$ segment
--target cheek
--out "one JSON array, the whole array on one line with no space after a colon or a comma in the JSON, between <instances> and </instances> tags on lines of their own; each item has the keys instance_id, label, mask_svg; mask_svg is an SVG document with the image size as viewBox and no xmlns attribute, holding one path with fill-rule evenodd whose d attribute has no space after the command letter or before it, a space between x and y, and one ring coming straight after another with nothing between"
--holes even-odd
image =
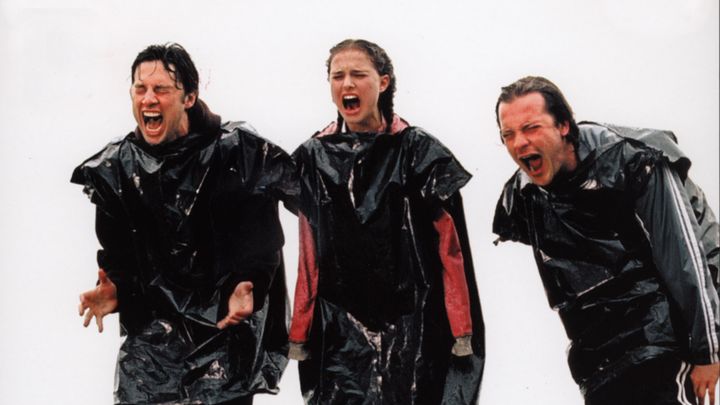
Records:
<instances>
[{"instance_id":1,"label":"cheek","mask_svg":"<svg viewBox=\"0 0 720 405\"><path fill-rule=\"evenodd\" d=\"M334 102L338 102L336 101L340 98L339 93L337 86L333 85L330 86L331 97L333 101Z\"/></svg>"},{"instance_id":2,"label":"cheek","mask_svg":"<svg viewBox=\"0 0 720 405\"><path fill-rule=\"evenodd\" d=\"M505 140L503 144L508 153L512 155L514 158L515 154L513 152L514 148L511 140Z\"/></svg>"}]
</instances>

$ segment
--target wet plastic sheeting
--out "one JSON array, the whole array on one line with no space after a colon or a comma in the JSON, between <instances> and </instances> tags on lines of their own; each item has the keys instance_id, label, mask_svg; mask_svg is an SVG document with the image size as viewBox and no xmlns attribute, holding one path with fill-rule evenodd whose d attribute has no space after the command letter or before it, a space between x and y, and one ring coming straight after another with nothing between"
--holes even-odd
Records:
<instances>
[{"instance_id":1,"label":"wet plastic sheeting","mask_svg":"<svg viewBox=\"0 0 720 405\"><path fill-rule=\"evenodd\" d=\"M703 247L716 289L720 292L720 229L715 214L709 204L701 188L688 177L688 173L691 166L691 161L680 148L675 134L671 131L639 128L631 128L605 124L599 124L615 132L621 136L637 140L661 152L670 163L683 181L685 190L699 226L697 236ZM589 122L583 124L594 124Z\"/></svg>"},{"instance_id":2,"label":"wet plastic sheeting","mask_svg":"<svg viewBox=\"0 0 720 405\"><path fill-rule=\"evenodd\" d=\"M500 240L512 240L532 245L537 265L551 307L557 310L572 344L568 351L568 361L573 376L584 392L589 393L636 365L649 359L669 355L680 356L697 365L710 362L703 357L712 352L713 342L702 342L717 325L690 321L717 306L717 295L690 262L702 269L700 261L689 258L688 245L679 242L690 221L677 207L687 208L679 198L687 197L700 226L692 228L705 251L711 270L717 267L718 243L718 227L701 191L687 177L690 162L678 147L671 132L581 123L577 170L566 176L558 175L550 186L542 187L532 184L527 176L519 170L506 184L497 206L493 227ZM685 196L680 195L681 183L685 186Z\"/></svg>"},{"instance_id":3,"label":"wet plastic sheeting","mask_svg":"<svg viewBox=\"0 0 720 405\"><path fill-rule=\"evenodd\" d=\"M286 153L258 136L243 123L227 123L221 127L217 125L205 135L193 133L167 144L149 146L133 133L111 144L76 169L71 181L83 185L97 207L97 233L103 249L98 252L98 262L118 288L119 310L122 330L127 336L117 357L115 403L214 404L261 392L278 392L277 384L287 363L287 297L281 249L284 242L276 205L279 199L293 205L297 194L294 165ZM214 325L226 315L228 297L239 281L253 280L255 313L239 325L220 331Z\"/></svg>"},{"instance_id":4,"label":"wet plastic sheeting","mask_svg":"<svg viewBox=\"0 0 720 405\"><path fill-rule=\"evenodd\" d=\"M484 327L476 286L459 189L470 179L469 175L439 142L419 129L411 127L396 135L347 133L329 135L309 140L294 153L301 177L301 211L309 219L317 246L319 277L313 324L308 343L311 358L300 363L301 386L306 403L314 404L473 404L477 401L484 363ZM443 300L442 267L438 253L438 238L432 222L441 208L452 214L461 242L473 324L472 355L458 358L450 353L454 342Z\"/></svg>"}]
</instances>

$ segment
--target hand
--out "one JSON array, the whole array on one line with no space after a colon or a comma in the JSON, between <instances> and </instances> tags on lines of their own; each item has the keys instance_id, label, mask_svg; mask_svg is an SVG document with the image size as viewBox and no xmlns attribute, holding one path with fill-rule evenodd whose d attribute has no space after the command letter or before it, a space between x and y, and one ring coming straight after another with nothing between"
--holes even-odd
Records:
<instances>
[{"instance_id":1,"label":"hand","mask_svg":"<svg viewBox=\"0 0 720 405\"><path fill-rule=\"evenodd\" d=\"M693 384L695 394L698 399L698 404L701 405L705 403L704 398L705 400L706 391L709 391L710 404L715 404L715 388L720 371L720 363L713 363L715 364L703 365L695 365L690 375L691 380Z\"/></svg>"},{"instance_id":2,"label":"hand","mask_svg":"<svg viewBox=\"0 0 720 405\"><path fill-rule=\"evenodd\" d=\"M117 290L115 285L107 276L103 269L99 269L98 274L99 284L93 289L80 294L79 315L84 317L83 327L88 326L93 317L95 317L99 333L103 332L103 324L102 320L104 316L114 311L118 307L117 294Z\"/></svg>"},{"instance_id":3,"label":"hand","mask_svg":"<svg viewBox=\"0 0 720 405\"><path fill-rule=\"evenodd\" d=\"M228 315L216 324L219 329L225 329L227 326L236 325L251 315L253 311L253 283L249 281L244 281L239 283L238 283L228 301Z\"/></svg>"}]
</instances>

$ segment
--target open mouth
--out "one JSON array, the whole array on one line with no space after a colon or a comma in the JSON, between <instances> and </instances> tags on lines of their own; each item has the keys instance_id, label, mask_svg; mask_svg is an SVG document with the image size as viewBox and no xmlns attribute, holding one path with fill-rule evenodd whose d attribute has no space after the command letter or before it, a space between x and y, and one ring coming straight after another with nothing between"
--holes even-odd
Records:
<instances>
[{"instance_id":1,"label":"open mouth","mask_svg":"<svg viewBox=\"0 0 720 405\"><path fill-rule=\"evenodd\" d=\"M537 172L542 166L542 159L541 155L537 154L531 154L520 158L520 161L523 163L530 173Z\"/></svg>"},{"instance_id":2,"label":"open mouth","mask_svg":"<svg viewBox=\"0 0 720 405\"><path fill-rule=\"evenodd\" d=\"M344 108L349 110L353 110L354 109L359 108L360 102L359 98L357 96L353 95L345 95L347 96L343 96L342 103Z\"/></svg>"},{"instance_id":3,"label":"open mouth","mask_svg":"<svg viewBox=\"0 0 720 405\"><path fill-rule=\"evenodd\" d=\"M146 128L150 130L155 130L159 129L162 123L163 119L162 114L158 112L143 112L142 117Z\"/></svg>"}]
</instances>

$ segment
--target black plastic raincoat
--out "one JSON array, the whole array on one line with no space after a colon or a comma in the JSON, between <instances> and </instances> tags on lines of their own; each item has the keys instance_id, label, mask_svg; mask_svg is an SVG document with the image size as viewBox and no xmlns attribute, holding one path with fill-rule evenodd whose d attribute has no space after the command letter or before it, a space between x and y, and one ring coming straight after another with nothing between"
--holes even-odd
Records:
<instances>
[{"instance_id":1,"label":"black plastic raincoat","mask_svg":"<svg viewBox=\"0 0 720 405\"><path fill-rule=\"evenodd\" d=\"M277 209L278 198L291 203L297 196L294 166L289 156L279 148L260 137L246 125L237 121L223 124L198 100L203 113L190 117L191 133L169 143L152 146L145 143L137 131L107 146L76 169L71 182L84 185L86 192L97 206L96 230L102 248L98 253L98 262L117 287L121 330L127 337L120 350L116 373L115 402L123 404L158 403L186 404L193 403L214 404L263 392L277 393L277 384L287 363L287 297L281 248L284 242ZM254 282L254 311L250 318L238 325L219 331L215 325L226 314L228 297L239 281Z\"/></svg>"},{"instance_id":2,"label":"black plastic raincoat","mask_svg":"<svg viewBox=\"0 0 720 405\"><path fill-rule=\"evenodd\" d=\"M558 311L571 343L567 357L572 374L583 392L588 394L642 362L665 356L676 356L694 364L718 363L718 298L710 276L703 245L710 247L717 258L717 225L707 224L699 227L687 192L682 187L690 164L674 143L674 136L669 132L580 124L577 169L565 178L558 178L548 187L534 186L522 171L518 171L506 184L497 206L493 229L501 240L512 240L531 245L551 307ZM696 212L706 213L701 222L712 221L712 215L703 200L695 202Z\"/></svg>"},{"instance_id":3,"label":"black plastic raincoat","mask_svg":"<svg viewBox=\"0 0 720 405\"><path fill-rule=\"evenodd\" d=\"M484 327L475 280L459 190L471 177L440 142L419 128L408 127L398 133L341 133L311 138L293 153L300 174L301 192L301 213L309 221L319 271L312 326L307 344L311 358L300 363L301 388L307 404L472 404L477 402L484 363ZM448 213L454 221L464 262L463 281L467 285L472 323L471 342L473 354L462 357L451 355L454 342L444 301L443 266L438 250L438 234L432 224L440 209Z\"/></svg>"}]
</instances>

